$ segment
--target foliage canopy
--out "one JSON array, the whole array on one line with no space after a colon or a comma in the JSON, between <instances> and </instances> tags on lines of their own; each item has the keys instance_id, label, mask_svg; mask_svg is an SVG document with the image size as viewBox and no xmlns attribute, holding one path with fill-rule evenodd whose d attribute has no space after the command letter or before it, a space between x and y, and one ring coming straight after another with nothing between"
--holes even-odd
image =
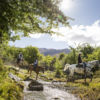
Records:
<instances>
[{"instance_id":1,"label":"foliage canopy","mask_svg":"<svg viewBox=\"0 0 100 100\"><path fill-rule=\"evenodd\" d=\"M61 0L0 0L0 42L4 41L5 40L14 40L19 39L19 35L18 33L19 31L23 33L23 36L28 36L30 32L31 33L49 33L49 34L53 33L52 28L53 27L59 26L60 24L69 25L68 19L70 19L70 18L64 15L59 9L58 5L60 1Z\"/></svg>"}]
</instances>

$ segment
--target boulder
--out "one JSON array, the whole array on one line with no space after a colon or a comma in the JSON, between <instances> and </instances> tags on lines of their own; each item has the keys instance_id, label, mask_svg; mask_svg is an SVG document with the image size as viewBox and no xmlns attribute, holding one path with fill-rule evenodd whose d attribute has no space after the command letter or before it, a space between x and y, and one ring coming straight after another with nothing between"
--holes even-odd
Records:
<instances>
[{"instance_id":1,"label":"boulder","mask_svg":"<svg viewBox=\"0 0 100 100\"><path fill-rule=\"evenodd\" d=\"M42 84L35 80L32 80L29 84L28 86L30 91L43 91L43 84Z\"/></svg>"},{"instance_id":2,"label":"boulder","mask_svg":"<svg viewBox=\"0 0 100 100\"><path fill-rule=\"evenodd\" d=\"M54 98L50 99L52 100L60 100L60 98L56 97Z\"/></svg>"},{"instance_id":3,"label":"boulder","mask_svg":"<svg viewBox=\"0 0 100 100\"><path fill-rule=\"evenodd\" d=\"M22 79L11 73L9 73L8 77L9 75L9 77L17 82L21 81Z\"/></svg>"}]
</instances>

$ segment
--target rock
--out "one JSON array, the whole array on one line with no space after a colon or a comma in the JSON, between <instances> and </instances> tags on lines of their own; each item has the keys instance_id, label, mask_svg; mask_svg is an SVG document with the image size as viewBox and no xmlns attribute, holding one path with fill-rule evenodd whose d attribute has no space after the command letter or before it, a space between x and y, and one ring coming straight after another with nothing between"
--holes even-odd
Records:
<instances>
[{"instance_id":1,"label":"rock","mask_svg":"<svg viewBox=\"0 0 100 100\"><path fill-rule=\"evenodd\" d=\"M52 81L54 79L52 78L47 79Z\"/></svg>"},{"instance_id":2,"label":"rock","mask_svg":"<svg viewBox=\"0 0 100 100\"><path fill-rule=\"evenodd\" d=\"M13 73L9 73L9 75L8 76L12 79L16 81L16 82L21 81L21 78L17 77L18 76L11 74Z\"/></svg>"},{"instance_id":3,"label":"rock","mask_svg":"<svg viewBox=\"0 0 100 100\"><path fill-rule=\"evenodd\" d=\"M32 80L30 84L28 86L30 91L43 91L43 84L39 83L38 81Z\"/></svg>"},{"instance_id":4,"label":"rock","mask_svg":"<svg viewBox=\"0 0 100 100\"><path fill-rule=\"evenodd\" d=\"M60 100L60 98L56 97L54 98L51 99L53 100Z\"/></svg>"}]
</instances>

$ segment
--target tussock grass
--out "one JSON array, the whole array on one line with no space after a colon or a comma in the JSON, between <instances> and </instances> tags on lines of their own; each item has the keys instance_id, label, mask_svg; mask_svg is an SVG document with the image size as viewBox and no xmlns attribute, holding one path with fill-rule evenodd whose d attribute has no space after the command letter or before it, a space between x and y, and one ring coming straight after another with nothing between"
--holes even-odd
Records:
<instances>
[{"instance_id":1,"label":"tussock grass","mask_svg":"<svg viewBox=\"0 0 100 100\"><path fill-rule=\"evenodd\" d=\"M21 87L20 86L19 87L17 83L8 77L9 71L8 69L10 66L7 67L3 65L1 61L0 62L0 68L3 70L0 70L0 100L22 100L22 91L23 91Z\"/></svg>"},{"instance_id":2,"label":"tussock grass","mask_svg":"<svg viewBox=\"0 0 100 100\"><path fill-rule=\"evenodd\" d=\"M95 71L94 77L92 82L90 82L90 79L87 79L87 84L84 84L84 80L83 79L77 80L73 83L74 82L70 82L66 83L66 85L64 86L69 87L78 87L74 89L71 91L72 93L78 95L81 99L82 100L100 100L100 71L99 69L96 73Z\"/></svg>"}]
</instances>

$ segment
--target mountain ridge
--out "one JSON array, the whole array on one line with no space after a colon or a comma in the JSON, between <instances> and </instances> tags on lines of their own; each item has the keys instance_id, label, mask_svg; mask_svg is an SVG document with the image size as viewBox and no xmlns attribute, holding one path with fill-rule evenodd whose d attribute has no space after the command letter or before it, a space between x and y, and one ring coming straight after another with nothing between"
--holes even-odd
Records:
<instances>
[{"instance_id":1,"label":"mountain ridge","mask_svg":"<svg viewBox=\"0 0 100 100\"><path fill-rule=\"evenodd\" d=\"M39 48L40 53L46 55L44 56L48 55L52 55L51 56L61 53L66 53L66 54L70 52L70 49L67 48L63 49L51 49L43 48Z\"/></svg>"}]
</instances>

